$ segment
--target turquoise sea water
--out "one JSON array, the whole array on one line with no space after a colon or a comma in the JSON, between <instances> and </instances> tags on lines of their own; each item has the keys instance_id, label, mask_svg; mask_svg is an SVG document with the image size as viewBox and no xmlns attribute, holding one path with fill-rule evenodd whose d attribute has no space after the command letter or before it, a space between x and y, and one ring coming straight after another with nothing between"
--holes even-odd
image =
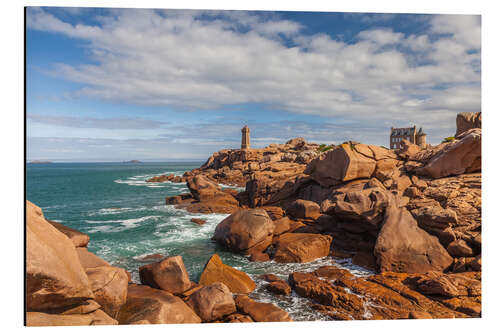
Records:
<instances>
[{"instance_id":1,"label":"turquoise sea water","mask_svg":"<svg viewBox=\"0 0 500 333\"><path fill-rule=\"evenodd\" d=\"M130 271L135 282L139 282L138 268L147 263L140 259L147 254L161 253L170 256L181 254L192 281L197 282L205 264L212 254L219 253L224 263L246 272L254 279L258 286L251 296L259 300L274 303L289 311L294 320L325 320L328 319L310 310L306 300L293 295L289 296L276 296L266 291L257 276L266 273L274 273L286 280L289 273L296 271L311 271L323 265L338 265L349 269L357 275L365 275L370 273L351 264L349 260L337 260L326 258L304 264L280 264L273 262L257 263L249 261L246 257L226 251L218 246L210 239L217 224L225 218L227 214L194 214L165 205L164 197L189 192L185 183L146 183L145 180L153 176L168 173L181 175L186 171L199 167L203 162L195 163L154 162L149 163L71 163L27 164L26 194L28 199L43 209L45 217L86 233L90 236L89 250L116 266L122 267ZM189 221L194 217L205 219L207 223L202 227Z\"/></svg>"}]
</instances>

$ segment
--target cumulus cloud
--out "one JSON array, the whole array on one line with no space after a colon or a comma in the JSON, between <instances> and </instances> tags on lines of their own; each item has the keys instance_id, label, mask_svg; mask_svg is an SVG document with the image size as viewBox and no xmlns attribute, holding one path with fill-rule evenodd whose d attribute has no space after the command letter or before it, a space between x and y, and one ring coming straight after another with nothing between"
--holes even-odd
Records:
<instances>
[{"instance_id":1,"label":"cumulus cloud","mask_svg":"<svg viewBox=\"0 0 500 333\"><path fill-rule=\"evenodd\" d=\"M123 101L143 105L157 105L191 109L212 109L227 105L250 103L263 103L288 112L340 118L354 122L367 121L387 124L413 122L426 126L453 123L456 112L480 111L480 34L481 24L479 16L447 15L427 16L429 28L417 34L405 34L389 29L366 29L360 32L356 41L352 43L335 40L325 34L305 35L299 23L277 17L245 12L227 12L131 10L114 10L112 15L103 17L100 25L71 24L41 8L32 8L28 11L27 28L57 33L87 41L95 64L80 65L58 64L54 72L64 78L83 84L84 88L73 93L77 96L86 96L109 101ZM383 22L394 16L383 16ZM370 15L367 20L373 19L377 15Z\"/></svg>"}]
</instances>

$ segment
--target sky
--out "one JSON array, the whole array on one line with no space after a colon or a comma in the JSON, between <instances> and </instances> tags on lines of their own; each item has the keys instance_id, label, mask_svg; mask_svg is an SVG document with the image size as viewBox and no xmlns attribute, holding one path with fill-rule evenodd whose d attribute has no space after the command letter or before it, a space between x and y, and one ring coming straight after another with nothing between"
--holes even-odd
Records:
<instances>
[{"instance_id":1,"label":"sky","mask_svg":"<svg viewBox=\"0 0 500 333\"><path fill-rule=\"evenodd\" d=\"M204 160L217 150L240 147L241 129L245 124L250 126L252 147L261 147L299 137L316 143L337 144L350 140L388 147L390 127L423 127L428 143L435 144L454 134L456 113L481 111L481 18L477 15L439 15L312 12L219 11L96 8L28 7L26 17L26 37L27 159L76 162L140 160L145 161Z\"/></svg>"}]
</instances>

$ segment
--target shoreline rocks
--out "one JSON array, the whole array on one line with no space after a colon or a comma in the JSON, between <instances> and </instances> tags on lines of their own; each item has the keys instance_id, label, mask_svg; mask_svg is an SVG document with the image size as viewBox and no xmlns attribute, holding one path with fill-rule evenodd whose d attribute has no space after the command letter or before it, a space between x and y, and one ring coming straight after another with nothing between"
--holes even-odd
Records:
<instances>
[{"instance_id":1,"label":"shoreline rocks","mask_svg":"<svg viewBox=\"0 0 500 333\"><path fill-rule=\"evenodd\" d=\"M26 306L28 311L43 311L52 309L79 305L86 301L95 297L91 289L89 280L83 268L79 263L79 259L73 243L69 238L45 220L42 210L27 200L26 211Z\"/></svg>"},{"instance_id":2,"label":"shoreline rocks","mask_svg":"<svg viewBox=\"0 0 500 333\"><path fill-rule=\"evenodd\" d=\"M252 209L250 210L240 210L232 214L219 223L215 229L213 239L222 245L233 251L239 252L248 251L256 247L262 248L262 253L266 247L270 245L275 225L268 215L265 210L259 209Z\"/></svg>"},{"instance_id":3,"label":"shoreline rocks","mask_svg":"<svg viewBox=\"0 0 500 333\"><path fill-rule=\"evenodd\" d=\"M142 284L169 292L173 294L180 294L189 289L192 284L183 262L182 257L178 256L168 257L160 261L139 267L139 273L140 279Z\"/></svg>"},{"instance_id":4,"label":"shoreline rocks","mask_svg":"<svg viewBox=\"0 0 500 333\"><path fill-rule=\"evenodd\" d=\"M206 286L218 282L220 282L227 286L231 292L236 293L248 294L256 288L256 284L247 274L232 267L224 264L218 255L214 254L208 261L205 266L200 278L199 284Z\"/></svg>"}]
</instances>

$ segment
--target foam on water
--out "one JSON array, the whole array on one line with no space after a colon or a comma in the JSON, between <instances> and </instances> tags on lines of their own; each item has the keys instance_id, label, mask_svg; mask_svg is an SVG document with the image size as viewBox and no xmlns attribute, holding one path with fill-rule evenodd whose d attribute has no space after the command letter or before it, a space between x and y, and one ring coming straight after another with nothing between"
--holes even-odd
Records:
<instances>
[{"instance_id":1,"label":"foam on water","mask_svg":"<svg viewBox=\"0 0 500 333\"><path fill-rule=\"evenodd\" d=\"M289 273L300 271L309 272L325 265L333 265L348 269L356 276L365 276L373 273L353 264L350 259L322 258L309 263L250 262L247 257L230 252L218 246L211 238L216 227L229 214L197 214L165 205L164 197L189 192L185 183L147 183L146 180L154 176L172 173L179 176L189 169L179 170L179 167L149 167L145 164L140 166L127 166L127 172L114 171L106 177L102 176L109 166L104 166L100 172L89 173L92 169L87 166L82 166L73 174L61 176L64 181L78 179L79 171L84 170L89 176L73 186L59 185L40 191L38 198L34 198L33 202L43 201L47 193L58 193L52 201L48 200L41 206L49 219L61 221L69 226L91 235L89 250L112 264L126 269L131 272L133 282L139 282L138 268L146 263L141 258L149 254L178 255L182 256L191 280L197 282L207 260L215 253L219 254L224 263L249 274L258 286L250 296L258 301L274 303L288 311L294 320L331 320L327 317L310 309L310 301L293 293L288 296L275 295L265 289L265 282L257 278L261 274L272 273L287 281ZM199 218L207 221L202 226L191 222L191 218ZM219 185L223 188L232 188L242 192L243 187ZM372 315L365 306L365 317ZM31 185L40 177L33 175ZM59 172L48 180L58 179ZM142 167L141 171L136 171L136 167ZM124 165L118 164L117 171Z\"/></svg>"}]
</instances>

